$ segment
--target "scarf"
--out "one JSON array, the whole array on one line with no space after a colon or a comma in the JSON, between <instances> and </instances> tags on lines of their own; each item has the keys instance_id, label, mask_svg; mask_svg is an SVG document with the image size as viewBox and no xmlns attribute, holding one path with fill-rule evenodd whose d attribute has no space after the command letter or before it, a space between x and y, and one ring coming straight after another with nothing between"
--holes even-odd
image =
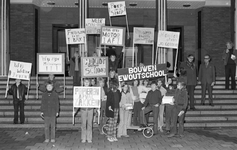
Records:
<instances>
[{"instance_id":1,"label":"scarf","mask_svg":"<svg viewBox=\"0 0 237 150\"><path fill-rule=\"evenodd\" d=\"M187 66L193 70L195 66L196 65L192 62L190 62L187 60L186 62Z\"/></svg>"}]
</instances>

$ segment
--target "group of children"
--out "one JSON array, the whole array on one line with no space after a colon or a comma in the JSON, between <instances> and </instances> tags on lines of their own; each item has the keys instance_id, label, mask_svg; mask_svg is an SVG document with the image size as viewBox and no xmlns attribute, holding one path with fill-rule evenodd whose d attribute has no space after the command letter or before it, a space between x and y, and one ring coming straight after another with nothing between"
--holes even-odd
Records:
<instances>
[{"instance_id":1,"label":"group of children","mask_svg":"<svg viewBox=\"0 0 237 150\"><path fill-rule=\"evenodd\" d=\"M185 87L185 83L181 81L177 81L177 90L172 83L172 79L170 77L164 87L162 86L162 82L159 78L158 81L152 81L149 87L149 80L134 80L132 85L128 85L128 83L123 82L119 84L115 79L110 79L108 88L106 88L106 84L104 78L92 79L85 78L83 83L85 87L93 86L97 86L101 87L101 97L100 120L99 129L102 130L102 126L107 122L109 126L108 128L107 139L111 142L118 141L117 138L128 137L127 130L131 125L140 127L147 126L149 119L149 113L153 111L153 120L154 124L153 129L155 134L157 134L159 129L162 133L163 132L162 128L164 123L163 119L164 109L165 111L165 120L167 133L169 133L168 137L176 136L177 132L176 126L178 119L179 125L178 135L183 136L183 131L184 125L183 125L185 113L188 102L188 95ZM55 129L56 117L59 116L59 98L58 94L63 91L63 89L54 78L54 75L49 75L49 79L43 84L38 86L39 90L43 92L41 106L41 116L44 120L45 124L45 142L55 142ZM87 142L92 144L92 137L93 119L96 109L90 108L80 108L81 116L81 142L83 143ZM162 97L166 95L174 96L173 104L162 104ZM9 94L12 94L14 86L9 89ZM19 85L18 81L16 84ZM22 118L21 122L23 122Z\"/></svg>"}]
</instances>

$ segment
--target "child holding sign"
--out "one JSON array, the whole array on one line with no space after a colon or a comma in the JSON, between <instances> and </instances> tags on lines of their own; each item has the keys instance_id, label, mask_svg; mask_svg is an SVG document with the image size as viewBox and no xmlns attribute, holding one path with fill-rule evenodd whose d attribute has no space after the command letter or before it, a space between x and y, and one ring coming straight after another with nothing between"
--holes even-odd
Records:
<instances>
[{"instance_id":1,"label":"child holding sign","mask_svg":"<svg viewBox=\"0 0 237 150\"><path fill-rule=\"evenodd\" d=\"M51 136L51 142L54 143L55 141L55 134L56 118L59 114L59 100L58 95L54 89L53 84L52 82L48 82L46 86L46 92L44 92L42 96L41 107L41 116L44 120L45 130L45 142L48 143L50 139L50 134Z\"/></svg>"},{"instance_id":2,"label":"child holding sign","mask_svg":"<svg viewBox=\"0 0 237 150\"><path fill-rule=\"evenodd\" d=\"M92 129L93 113L93 108L81 108L81 115L82 121L81 128L82 132L81 130L81 135L82 143L85 143L87 139L88 144L89 143L92 143ZM90 85L90 80L86 78L84 80L84 87L89 87Z\"/></svg>"},{"instance_id":3,"label":"child holding sign","mask_svg":"<svg viewBox=\"0 0 237 150\"><path fill-rule=\"evenodd\" d=\"M25 85L21 83L21 80L20 79L16 79L15 82L8 91L8 94L13 95L14 114L14 119L13 123L16 124L18 123L18 109L20 106L20 123L23 124L24 124L25 118L24 112L24 108L25 96L27 92L27 89Z\"/></svg>"},{"instance_id":4,"label":"child holding sign","mask_svg":"<svg viewBox=\"0 0 237 150\"><path fill-rule=\"evenodd\" d=\"M184 127L184 118L185 114L184 114L188 104L188 95L187 91L185 87L185 83L183 82L178 82L176 92L175 90L174 101L174 106L171 111L172 118L171 119L171 133L167 136L170 137L174 137L176 135L177 129L177 118L179 122L179 127L178 132L179 136L183 137Z\"/></svg>"},{"instance_id":5,"label":"child holding sign","mask_svg":"<svg viewBox=\"0 0 237 150\"><path fill-rule=\"evenodd\" d=\"M117 141L118 141L116 137L116 128L118 117L119 108L119 104L121 99L121 94L119 90L118 91L118 86L117 82L112 82L114 81L110 82L110 91L108 92L106 106L106 115L109 119L108 137L108 141L112 142Z\"/></svg>"}]
</instances>

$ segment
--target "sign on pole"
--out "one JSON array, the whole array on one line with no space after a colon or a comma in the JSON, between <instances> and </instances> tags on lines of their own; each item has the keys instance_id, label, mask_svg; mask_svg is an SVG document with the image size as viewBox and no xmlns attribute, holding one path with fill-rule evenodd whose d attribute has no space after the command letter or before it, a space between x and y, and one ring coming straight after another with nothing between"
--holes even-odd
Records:
<instances>
[{"instance_id":1,"label":"sign on pole","mask_svg":"<svg viewBox=\"0 0 237 150\"><path fill-rule=\"evenodd\" d=\"M67 46L69 44L81 44L86 43L86 33L85 28L81 28L77 29L65 29L66 38L66 42Z\"/></svg>"},{"instance_id":2,"label":"sign on pole","mask_svg":"<svg viewBox=\"0 0 237 150\"><path fill-rule=\"evenodd\" d=\"M85 20L85 24L86 34L100 34L101 32L101 27L104 26L105 26L105 18L86 18Z\"/></svg>"},{"instance_id":3,"label":"sign on pole","mask_svg":"<svg viewBox=\"0 0 237 150\"><path fill-rule=\"evenodd\" d=\"M105 26L103 27L102 27L100 39L101 45L107 45L120 46L124 46L125 44L125 29L121 27L113 27Z\"/></svg>"},{"instance_id":4,"label":"sign on pole","mask_svg":"<svg viewBox=\"0 0 237 150\"><path fill-rule=\"evenodd\" d=\"M149 65L141 67L133 67L122 69L118 69L118 79L120 82L124 81L128 81L144 79L155 78L160 77L164 77L166 75L167 69L166 64L156 64L154 65Z\"/></svg>"},{"instance_id":5,"label":"sign on pole","mask_svg":"<svg viewBox=\"0 0 237 150\"><path fill-rule=\"evenodd\" d=\"M82 108L100 108L101 98L101 87L84 87L74 86L73 93L73 107Z\"/></svg>"},{"instance_id":6,"label":"sign on pole","mask_svg":"<svg viewBox=\"0 0 237 150\"><path fill-rule=\"evenodd\" d=\"M180 34L179 32L163 31L159 31L158 34L158 40L157 47L171 48L178 49L179 39Z\"/></svg>"},{"instance_id":7,"label":"sign on pole","mask_svg":"<svg viewBox=\"0 0 237 150\"><path fill-rule=\"evenodd\" d=\"M38 53L37 56L37 74L64 74L65 72L65 57L63 53Z\"/></svg>"},{"instance_id":8,"label":"sign on pole","mask_svg":"<svg viewBox=\"0 0 237 150\"><path fill-rule=\"evenodd\" d=\"M10 63L8 77L10 78L17 79L26 80L30 80L31 69L32 67L32 63L29 63L17 61L12 61L11 59Z\"/></svg>"},{"instance_id":9,"label":"sign on pole","mask_svg":"<svg viewBox=\"0 0 237 150\"><path fill-rule=\"evenodd\" d=\"M125 1L122 1L118 2L109 2L108 5L109 15L110 17L117 16L121 16L126 15L126 6Z\"/></svg>"},{"instance_id":10,"label":"sign on pole","mask_svg":"<svg viewBox=\"0 0 237 150\"><path fill-rule=\"evenodd\" d=\"M142 28L134 27L134 38L133 36L134 40L133 39L134 43L135 44L154 44L154 28Z\"/></svg>"},{"instance_id":11,"label":"sign on pole","mask_svg":"<svg viewBox=\"0 0 237 150\"><path fill-rule=\"evenodd\" d=\"M106 57L82 57L81 60L81 67L82 69L81 74L82 78L87 78L104 77L108 77L108 58Z\"/></svg>"}]
</instances>

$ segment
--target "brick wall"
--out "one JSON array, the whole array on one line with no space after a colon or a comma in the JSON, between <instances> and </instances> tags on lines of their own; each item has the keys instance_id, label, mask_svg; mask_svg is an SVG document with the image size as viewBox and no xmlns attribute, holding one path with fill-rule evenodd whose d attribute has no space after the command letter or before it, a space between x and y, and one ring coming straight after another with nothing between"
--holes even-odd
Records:
<instances>
[{"instance_id":1,"label":"brick wall","mask_svg":"<svg viewBox=\"0 0 237 150\"><path fill-rule=\"evenodd\" d=\"M230 39L230 7L205 7L200 10L202 10L202 40L201 54L202 56L206 53L210 53L213 58L213 62L218 65L217 72L217 76L223 76L223 65L221 61L221 54L223 49L225 49L225 42ZM23 61L26 60L35 64L35 53L35 44L34 35L35 31L34 26L34 10L36 8L32 5L11 5L11 24L10 29L11 31L10 36L11 47L10 51L11 55L11 59ZM78 24L78 12L77 8L39 8L39 52L52 52L52 34L53 24ZM198 58L197 37L197 14L198 10L169 9L168 12L168 26L177 26L182 27L183 31L182 33L183 41L183 59L189 54L194 54ZM155 9L127 9L128 16L129 26L134 26L155 27ZM108 13L107 9L96 8L89 10L89 17L101 18L100 17L106 18L106 24L109 25ZM117 17L116 19L112 17L112 25L125 25L125 17ZM95 46L95 39L90 38L89 45L89 54L93 53ZM144 54L144 63L152 61L150 60L151 53L147 51Z\"/></svg>"},{"instance_id":2,"label":"brick wall","mask_svg":"<svg viewBox=\"0 0 237 150\"><path fill-rule=\"evenodd\" d=\"M202 44L202 59L205 54L210 54L212 58L212 62L215 64L216 68L217 76L224 76L224 67L222 59L222 53L225 48L226 50L226 42L231 39L231 35L230 22L231 24L230 17L230 7L204 7L202 10L202 40L201 38Z\"/></svg>"},{"instance_id":3,"label":"brick wall","mask_svg":"<svg viewBox=\"0 0 237 150\"><path fill-rule=\"evenodd\" d=\"M35 6L33 5L26 5L22 4L12 5L11 3L10 10L10 60L29 62L33 64L32 70L32 74L34 74L35 70L35 26L34 21L35 17L34 12Z\"/></svg>"}]
</instances>

